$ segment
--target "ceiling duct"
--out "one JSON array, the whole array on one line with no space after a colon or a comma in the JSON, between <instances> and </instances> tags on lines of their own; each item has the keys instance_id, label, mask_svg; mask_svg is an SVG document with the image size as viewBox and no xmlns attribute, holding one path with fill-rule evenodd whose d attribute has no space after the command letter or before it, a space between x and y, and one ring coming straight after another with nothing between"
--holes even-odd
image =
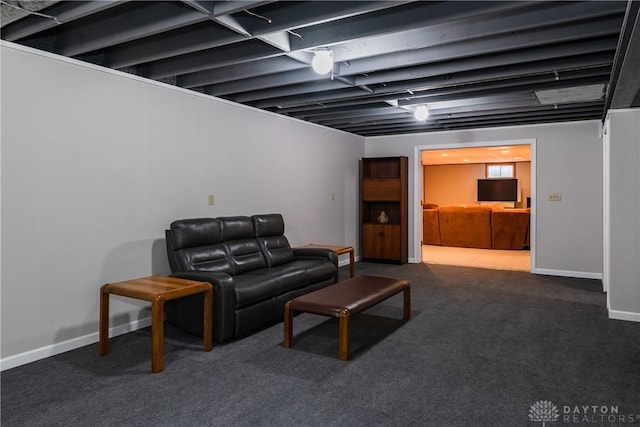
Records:
<instances>
[{"instance_id":1,"label":"ceiling duct","mask_svg":"<svg viewBox=\"0 0 640 427\"><path fill-rule=\"evenodd\" d=\"M555 89L535 91L534 93L541 105L550 105L583 102L601 101L604 97L606 84L595 84L592 85Z\"/></svg>"}]
</instances>

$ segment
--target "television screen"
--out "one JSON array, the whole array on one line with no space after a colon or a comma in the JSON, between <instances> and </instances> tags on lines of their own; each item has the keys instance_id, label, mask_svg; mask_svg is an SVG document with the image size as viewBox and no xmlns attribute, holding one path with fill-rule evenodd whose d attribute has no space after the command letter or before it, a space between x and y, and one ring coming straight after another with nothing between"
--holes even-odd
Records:
<instances>
[{"instance_id":1,"label":"television screen","mask_svg":"<svg viewBox=\"0 0 640 427\"><path fill-rule=\"evenodd\" d=\"M494 201L496 202L518 201L518 180L514 178L498 178L494 179L478 179L477 184L477 201Z\"/></svg>"}]
</instances>

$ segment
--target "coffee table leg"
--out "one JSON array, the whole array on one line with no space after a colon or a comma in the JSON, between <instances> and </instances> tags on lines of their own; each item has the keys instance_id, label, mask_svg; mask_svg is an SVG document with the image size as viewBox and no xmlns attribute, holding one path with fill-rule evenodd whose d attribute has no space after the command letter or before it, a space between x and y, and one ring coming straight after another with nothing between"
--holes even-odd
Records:
<instances>
[{"instance_id":1,"label":"coffee table leg","mask_svg":"<svg viewBox=\"0 0 640 427\"><path fill-rule=\"evenodd\" d=\"M156 297L152 302L152 373L163 372L163 323L164 301L162 298Z\"/></svg>"},{"instance_id":2,"label":"coffee table leg","mask_svg":"<svg viewBox=\"0 0 640 427\"><path fill-rule=\"evenodd\" d=\"M209 283L209 289L205 292L204 305L204 324L203 328L204 340L204 351L212 351L212 326L213 321L212 317L213 295L212 287Z\"/></svg>"},{"instance_id":3,"label":"coffee table leg","mask_svg":"<svg viewBox=\"0 0 640 427\"><path fill-rule=\"evenodd\" d=\"M293 327L293 312L290 307L292 301L288 301L285 305L284 310L284 348L290 348L293 344L293 335L292 331Z\"/></svg>"},{"instance_id":4,"label":"coffee table leg","mask_svg":"<svg viewBox=\"0 0 640 427\"><path fill-rule=\"evenodd\" d=\"M340 311L339 324L339 359L345 361L349 360L349 345L350 339L349 316L349 312L345 307Z\"/></svg>"},{"instance_id":5,"label":"coffee table leg","mask_svg":"<svg viewBox=\"0 0 640 427\"><path fill-rule=\"evenodd\" d=\"M403 292L404 300L404 307L403 318L408 320L411 316L411 302L410 291L410 287L406 287Z\"/></svg>"},{"instance_id":6,"label":"coffee table leg","mask_svg":"<svg viewBox=\"0 0 640 427\"><path fill-rule=\"evenodd\" d=\"M100 290L100 304L99 347L99 355L106 355L109 351L109 294L106 290L107 285L103 285Z\"/></svg>"}]
</instances>

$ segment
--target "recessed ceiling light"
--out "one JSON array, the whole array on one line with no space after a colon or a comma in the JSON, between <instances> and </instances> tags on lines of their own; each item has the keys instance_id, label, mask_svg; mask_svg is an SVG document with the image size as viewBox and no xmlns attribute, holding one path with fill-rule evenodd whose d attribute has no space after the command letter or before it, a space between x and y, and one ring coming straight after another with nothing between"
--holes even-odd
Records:
<instances>
[{"instance_id":1,"label":"recessed ceiling light","mask_svg":"<svg viewBox=\"0 0 640 427\"><path fill-rule=\"evenodd\" d=\"M505 154L509 153L509 150L502 150L502 153Z\"/></svg>"},{"instance_id":2,"label":"recessed ceiling light","mask_svg":"<svg viewBox=\"0 0 640 427\"><path fill-rule=\"evenodd\" d=\"M469 159L463 159L463 162L469 162Z\"/></svg>"},{"instance_id":3,"label":"recessed ceiling light","mask_svg":"<svg viewBox=\"0 0 640 427\"><path fill-rule=\"evenodd\" d=\"M522 157L518 156L513 159L517 160L520 160L521 158Z\"/></svg>"},{"instance_id":4,"label":"recessed ceiling light","mask_svg":"<svg viewBox=\"0 0 640 427\"><path fill-rule=\"evenodd\" d=\"M446 157L449 155L446 153L442 153L441 155L442 157Z\"/></svg>"}]
</instances>

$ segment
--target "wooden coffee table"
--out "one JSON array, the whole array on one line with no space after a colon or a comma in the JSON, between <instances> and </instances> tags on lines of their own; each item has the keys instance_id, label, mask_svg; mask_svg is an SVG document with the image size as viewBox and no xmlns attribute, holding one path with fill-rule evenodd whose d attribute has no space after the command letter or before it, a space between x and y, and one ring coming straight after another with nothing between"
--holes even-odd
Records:
<instances>
[{"instance_id":1,"label":"wooden coffee table","mask_svg":"<svg viewBox=\"0 0 640 427\"><path fill-rule=\"evenodd\" d=\"M103 285L100 291L100 316L99 339L99 355L106 355L109 351L108 335L109 329L109 295L113 294L152 302L152 373L163 372L164 308L164 302L170 300L205 292L204 305L204 351L212 351L212 304L213 292L211 283L161 276L152 276Z\"/></svg>"},{"instance_id":2,"label":"wooden coffee table","mask_svg":"<svg viewBox=\"0 0 640 427\"><path fill-rule=\"evenodd\" d=\"M339 360L349 360L349 346L350 340L349 319L355 315L377 304L402 291L404 295L403 319L409 319L411 314L410 301L410 285L408 281L374 276L358 276L292 299L285 304L284 315L284 348L290 348L293 344L293 320L294 312L315 314L339 318Z\"/></svg>"},{"instance_id":3,"label":"wooden coffee table","mask_svg":"<svg viewBox=\"0 0 640 427\"><path fill-rule=\"evenodd\" d=\"M354 247L350 246L327 245L325 244L309 244L301 247L304 248L318 248L329 249L333 251L338 255L349 254L350 258L350 276L352 279L355 275Z\"/></svg>"}]
</instances>

